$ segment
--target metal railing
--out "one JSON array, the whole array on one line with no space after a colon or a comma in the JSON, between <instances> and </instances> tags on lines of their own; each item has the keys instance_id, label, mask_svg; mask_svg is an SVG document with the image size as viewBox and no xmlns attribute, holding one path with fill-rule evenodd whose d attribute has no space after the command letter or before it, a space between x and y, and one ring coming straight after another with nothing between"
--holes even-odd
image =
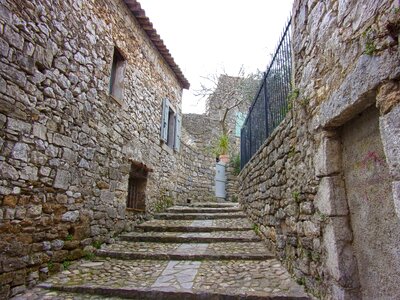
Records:
<instances>
[{"instance_id":1,"label":"metal railing","mask_svg":"<svg viewBox=\"0 0 400 300\"><path fill-rule=\"evenodd\" d=\"M281 122L290 108L290 104L288 98L290 92L291 86L292 58L291 51L291 19L289 19L271 62L260 83L260 87L252 104L249 109L249 111L241 131L241 169L257 151L272 132Z\"/></svg>"}]
</instances>

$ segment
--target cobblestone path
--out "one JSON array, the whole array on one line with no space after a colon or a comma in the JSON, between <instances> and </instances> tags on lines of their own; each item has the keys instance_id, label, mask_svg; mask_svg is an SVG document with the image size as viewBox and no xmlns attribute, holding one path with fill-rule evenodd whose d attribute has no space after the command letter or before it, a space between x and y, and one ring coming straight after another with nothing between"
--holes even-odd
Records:
<instances>
[{"instance_id":1,"label":"cobblestone path","mask_svg":"<svg viewBox=\"0 0 400 300\"><path fill-rule=\"evenodd\" d=\"M178 299L182 300L205 299L309 299L303 288L294 281L289 274L267 249L265 245L254 232L251 225L237 205L227 203L223 204L212 203L185 207L174 206L165 213L156 215L155 219L137 226L137 231L121 235L115 244L104 245L98 250L94 259L77 261L66 270L55 275L35 288L12 299L101 299Z\"/></svg>"}]
</instances>

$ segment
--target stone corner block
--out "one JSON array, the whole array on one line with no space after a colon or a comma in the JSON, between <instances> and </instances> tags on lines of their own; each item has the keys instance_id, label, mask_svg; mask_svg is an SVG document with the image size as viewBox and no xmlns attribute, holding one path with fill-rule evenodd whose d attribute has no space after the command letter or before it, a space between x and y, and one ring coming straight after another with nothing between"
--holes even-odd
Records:
<instances>
[{"instance_id":1,"label":"stone corner block","mask_svg":"<svg viewBox=\"0 0 400 300\"><path fill-rule=\"evenodd\" d=\"M320 142L320 144L315 157L315 172L317 177L321 177L336 174L340 172L342 163L341 160L341 146L340 141L337 137L323 136Z\"/></svg>"},{"instance_id":2,"label":"stone corner block","mask_svg":"<svg viewBox=\"0 0 400 300\"><path fill-rule=\"evenodd\" d=\"M382 143L383 145L387 163L388 163L390 173L395 180L400 180L400 116L400 104L399 104L388 113L380 118L380 128Z\"/></svg>"},{"instance_id":3,"label":"stone corner block","mask_svg":"<svg viewBox=\"0 0 400 300\"><path fill-rule=\"evenodd\" d=\"M318 210L323 214L329 216L346 216L348 213L348 208L345 190L344 182L340 176L333 176L331 177L323 177L320 182L317 194L315 198L315 205Z\"/></svg>"},{"instance_id":4,"label":"stone corner block","mask_svg":"<svg viewBox=\"0 0 400 300\"><path fill-rule=\"evenodd\" d=\"M392 182L393 199L394 203L395 211L398 219L400 222L400 181L395 181L397 182Z\"/></svg>"},{"instance_id":5,"label":"stone corner block","mask_svg":"<svg viewBox=\"0 0 400 300\"><path fill-rule=\"evenodd\" d=\"M359 287L351 288L345 288L341 286L332 283L331 290L332 299L349 300L361 300L362 298L360 292Z\"/></svg>"},{"instance_id":6,"label":"stone corner block","mask_svg":"<svg viewBox=\"0 0 400 300\"><path fill-rule=\"evenodd\" d=\"M354 255L352 245L351 247L352 234L347 217L335 217L330 218L329 222L325 228L323 238L323 243L326 253L326 259L325 264L329 273L335 281L339 283L340 286L348 288L353 288L359 286L358 275L358 271L356 259Z\"/></svg>"}]
</instances>

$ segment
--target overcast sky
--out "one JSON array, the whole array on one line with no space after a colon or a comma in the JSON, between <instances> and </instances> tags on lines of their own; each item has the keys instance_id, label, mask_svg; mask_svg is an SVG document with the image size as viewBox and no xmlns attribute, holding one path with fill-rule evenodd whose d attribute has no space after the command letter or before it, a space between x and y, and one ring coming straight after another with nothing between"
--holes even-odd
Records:
<instances>
[{"instance_id":1,"label":"overcast sky","mask_svg":"<svg viewBox=\"0 0 400 300\"><path fill-rule=\"evenodd\" d=\"M265 71L272 53L273 53L283 28L287 21L291 12L293 0L194 0L139 0L147 15L191 85L190 91L184 90L182 108L184 113L202 113L204 109L204 101L200 101L192 94L204 79L200 78L211 74L219 73L224 69L230 75L237 75L241 65L248 72Z\"/></svg>"}]
</instances>

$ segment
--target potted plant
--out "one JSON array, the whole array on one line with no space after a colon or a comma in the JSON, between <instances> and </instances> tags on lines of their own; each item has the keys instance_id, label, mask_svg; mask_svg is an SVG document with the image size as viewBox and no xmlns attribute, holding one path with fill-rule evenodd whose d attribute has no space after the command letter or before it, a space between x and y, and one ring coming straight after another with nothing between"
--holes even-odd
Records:
<instances>
[{"instance_id":1,"label":"potted plant","mask_svg":"<svg viewBox=\"0 0 400 300\"><path fill-rule=\"evenodd\" d=\"M226 134L222 134L219 138L217 142L217 147L216 151L219 157L220 161L227 163L229 162L229 153L228 155L229 147L229 136Z\"/></svg>"}]
</instances>

